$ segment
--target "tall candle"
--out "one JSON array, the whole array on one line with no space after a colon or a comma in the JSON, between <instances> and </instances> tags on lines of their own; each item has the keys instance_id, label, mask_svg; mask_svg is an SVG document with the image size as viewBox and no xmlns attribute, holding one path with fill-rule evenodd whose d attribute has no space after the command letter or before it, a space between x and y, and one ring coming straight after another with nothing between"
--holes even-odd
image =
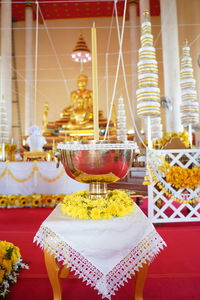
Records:
<instances>
[{"instance_id":1,"label":"tall candle","mask_svg":"<svg viewBox=\"0 0 200 300\"><path fill-rule=\"evenodd\" d=\"M98 97L98 92L97 65L97 49L96 32L96 28L94 23L93 22L92 33L92 78L93 96L93 116L94 134L94 138L95 140L99 140L99 116Z\"/></svg>"}]
</instances>

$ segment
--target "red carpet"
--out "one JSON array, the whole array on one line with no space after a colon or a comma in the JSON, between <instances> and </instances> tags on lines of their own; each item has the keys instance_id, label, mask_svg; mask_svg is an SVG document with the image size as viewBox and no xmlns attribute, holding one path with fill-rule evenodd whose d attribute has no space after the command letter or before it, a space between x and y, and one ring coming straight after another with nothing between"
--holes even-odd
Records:
<instances>
[{"instance_id":1,"label":"red carpet","mask_svg":"<svg viewBox=\"0 0 200 300\"><path fill-rule=\"evenodd\" d=\"M166 242L168 246L158 256L150 266L144 290L144 300L200 300L200 227L200 223L175 224L156 226L157 230ZM0 240L6 240L11 242L20 247L23 259L29 262L30 270L25 270L20 274L17 284L13 286L7 299L16 300L52 300L51 288L47 276L43 259L43 253L32 241L35 234L43 220L49 215L52 209L38 208L34 209L24 208L20 209L0 209ZM72 300L100 300L101 298L93 289L85 285L82 281L71 276L71 278L62 280L63 292L63 299ZM118 300L128 300L133 299L134 289L134 278L120 289L116 295L111 299Z\"/></svg>"}]
</instances>

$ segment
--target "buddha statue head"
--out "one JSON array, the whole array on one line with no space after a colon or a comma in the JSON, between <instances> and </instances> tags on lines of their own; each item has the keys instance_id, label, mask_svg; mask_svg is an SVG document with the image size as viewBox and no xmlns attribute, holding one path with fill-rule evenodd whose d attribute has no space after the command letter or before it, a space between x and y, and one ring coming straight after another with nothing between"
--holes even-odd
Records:
<instances>
[{"instance_id":1,"label":"buddha statue head","mask_svg":"<svg viewBox=\"0 0 200 300\"><path fill-rule=\"evenodd\" d=\"M88 82L88 76L82 74L78 76L78 78L77 82L79 90L85 90Z\"/></svg>"}]
</instances>

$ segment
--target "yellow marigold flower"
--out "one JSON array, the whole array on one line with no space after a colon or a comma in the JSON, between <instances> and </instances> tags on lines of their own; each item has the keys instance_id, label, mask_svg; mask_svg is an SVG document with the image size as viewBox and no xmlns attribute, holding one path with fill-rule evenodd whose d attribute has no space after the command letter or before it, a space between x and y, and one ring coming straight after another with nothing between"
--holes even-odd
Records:
<instances>
[{"instance_id":1,"label":"yellow marigold flower","mask_svg":"<svg viewBox=\"0 0 200 300\"><path fill-rule=\"evenodd\" d=\"M51 195L42 195L42 203L47 207L51 207L55 205L55 201L53 196Z\"/></svg>"},{"instance_id":2,"label":"yellow marigold flower","mask_svg":"<svg viewBox=\"0 0 200 300\"><path fill-rule=\"evenodd\" d=\"M26 196L19 196L18 203L20 207L24 207L27 206L28 202L29 202L29 198Z\"/></svg>"},{"instance_id":3,"label":"yellow marigold flower","mask_svg":"<svg viewBox=\"0 0 200 300\"><path fill-rule=\"evenodd\" d=\"M3 259L5 257L6 253L7 250L0 244L0 248L1 246L0 251L0 259Z\"/></svg>"},{"instance_id":4,"label":"yellow marigold flower","mask_svg":"<svg viewBox=\"0 0 200 300\"><path fill-rule=\"evenodd\" d=\"M90 213L91 219L97 220L98 218L99 220L101 216L100 211L98 208L93 208Z\"/></svg>"},{"instance_id":5,"label":"yellow marigold flower","mask_svg":"<svg viewBox=\"0 0 200 300\"><path fill-rule=\"evenodd\" d=\"M15 264L18 260L18 256L14 253L13 253L11 258L12 264Z\"/></svg>"},{"instance_id":6,"label":"yellow marigold flower","mask_svg":"<svg viewBox=\"0 0 200 300\"><path fill-rule=\"evenodd\" d=\"M42 205L42 199L40 195L34 194L33 193L32 200L32 206L34 207L38 207Z\"/></svg>"},{"instance_id":7,"label":"yellow marigold flower","mask_svg":"<svg viewBox=\"0 0 200 300\"><path fill-rule=\"evenodd\" d=\"M17 197L19 197L15 195L11 195L9 196L8 197L8 205L13 206L17 205L15 204L16 198Z\"/></svg>"},{"instance_id":8,"label":"yellow marigold flower","mask_svg":"<svg viewBox=\"0 0 200 300\"><path fill-rule=\"evenodd\" d=\"M57 204L61 202L62 201L63 201L65 195L61 194L62 195L54 195L55 204Z\"/></svg>"},{"instance_id":9,"label":"yellow marigold flower","mask_svg":"<svg viewBox=\"0 0 200 300\"><path fill-rule=\"evenodd\" d=\"M127 215L127 211L126 210L123 206L119 206L117 209L117 214L119 217L123 217Z\"/></svg>"},{"instance_id":10,"label":"yellow marigold flower","mask_svg":"<svg viewBox=\"0 0 200 300\"><path fill-rule=\"evenodd\" d=\"M1 198L0 199L0 207L6 207L8 203L6 196L5 196Z\"/></svg>"},{"instance_id":11,"label":"yellow marigold flower","mask_svg":"<svg viewBox=\"0 0 200 300\"><path fill-rule=\"evenodd\" d=\"M5 268L5 272L7 273L10 273L12 270L12 261L11 260L3 259L2 264L3 265L1 265L4 270Z\"/></svg>"},{"instance_id":12,"label":"yellow marigold flower","mask_svg":"<svg viewBox=\"0 0 200 300\"><path fill-rule=\"evenodd\" d=\"M101 214L101 218L104 219L110 219L114 217L110 214L105 212L104 212Z\"/></svg>"},{"instance_id":13,"label":"yellow marigold flower","mask_svg":"<svg viewBox=\"0 0 200 300\"><path fill-rule=\"evenodd\" d=\"M80 219L88 219L89 217L87 211L88 210L84 208L80 208L78 215Z\"/></svg>"},{"instance_id":14,"label":"yellow marigold flower","mask_svg":"<svg viewBox=\"0 0 200 300\"><path fill-rule=\"evenodd\" d=\"M5 273L5 270L1 269L0 270L0 283L3 282L3 278Z\"/></svg>"},{"instance_id":15,"label":"yellow marigold flower","mask_svg":"<svg viewBox=\"0 0 200 300\"><path fill-rule=\"evenodd\" d=\"M118 209L118 208L117 204L113 203L112 204L108 206L107 211L109 213L113 215L117 215Z\"/></svg>"}]
</instances>

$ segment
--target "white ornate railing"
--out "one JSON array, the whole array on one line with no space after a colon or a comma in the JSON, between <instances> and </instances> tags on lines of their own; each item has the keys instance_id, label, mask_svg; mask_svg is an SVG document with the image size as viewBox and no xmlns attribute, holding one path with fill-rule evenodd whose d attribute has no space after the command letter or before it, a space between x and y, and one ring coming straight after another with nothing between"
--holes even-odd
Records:
<instances>
[{"instance_id":1,"label":"white ornate railing","mask_svg":"<svg viewBox=\"0 0 200 300\"><path fill-rule=\"evenodd\" d=\"M163 163L163 158L168 162L170 166L178 166L182 168L191 168L195 166L200 167L200 149L187 149L181 150L174 149L176 150L153 150L148 153L147 160L150 171L152 182L148 187L148 216L153 223L187 222L200 221L200 186L196 186L195 189L186 188L178 189L174 188L172 184L166 181L164 174L158 170L159 166Z\"/></svg>"}]
</instances>

